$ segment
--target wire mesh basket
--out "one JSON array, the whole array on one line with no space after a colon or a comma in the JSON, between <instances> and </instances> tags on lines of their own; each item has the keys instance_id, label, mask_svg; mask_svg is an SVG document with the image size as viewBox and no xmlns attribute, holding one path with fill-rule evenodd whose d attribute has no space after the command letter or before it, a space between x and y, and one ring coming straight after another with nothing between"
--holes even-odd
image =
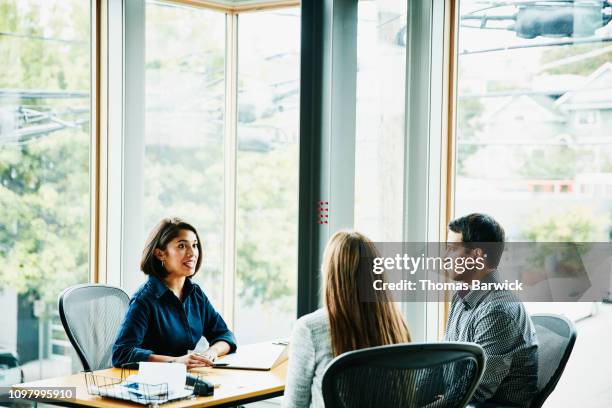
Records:
<instances>
[{"instance_id":1,"label":"wire mesh basket","mask_svg":"<svg viewBox=\"0 0 612 408\"><path fill-rule=\"evenodd\" d=\"M119 378L102 375L91 372L84 372L85 377L87 392L92 395L114 398L139 403L144 405L153 404L159 404L168 401L168 387L167 383L161 384L148 384L137 382L132 382Z\"/></svg>"},{"instance_id":2,"label":"wire mesh basket","mask_svg":"<svg viewBox=\"0 0 612 408\"><path fill-rule=\"evenodd\" d=\"M138 403L144 405L149 405L156 406L175 399L191 397L193 394L193 387L188 387L181 393L174 393L169 391L167 383L157 384L149 384L130 380L130 375L139 373L136 369L122 368L120 378L98 374L94 372L84 372L87 392L91 395L113 398Z\"/></svg>"},{"instance_id":3,"label":"wire mesh basket","mask_svg":"<svg viewBox=\"0 0 612 408\"><path fill-rule=\"evenodd\" d=\"M156 406L163 403L177 399L188 398L196 396L210 396L214 394L214 386L205 379L206 373L188 373L185 386L182 390L170 390L167 383L157 384L149 384L137 381L138 366L133 364L126 364L121 369L121 378L96 373L91 371L84 371L87 392L91 395L96 395L102 397L106 397L129 401L144 405Z\"/></svg>"}]
</instances>

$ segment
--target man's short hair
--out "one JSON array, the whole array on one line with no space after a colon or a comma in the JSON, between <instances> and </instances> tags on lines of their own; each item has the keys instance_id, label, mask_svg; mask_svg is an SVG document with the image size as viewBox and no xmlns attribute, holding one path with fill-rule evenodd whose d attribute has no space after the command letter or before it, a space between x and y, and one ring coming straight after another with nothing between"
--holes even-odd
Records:
<instances>
[{"instance_id":1,"label":"man's short hair","mask_svg":"<svg viewBox=\"0 0 612 408\"><path fill-rule=\"evenodd\" d=\"M456 233L461 233L463 242L467 248L481 248L486 256L488 266L492 268L496 268L500 261L503 252L505 239L505 234L504 230L498 222L489 215L477 213L473 213L468 215L457 218L451 221L448 226L450 230Z\"/></svg>"}]
</instances>

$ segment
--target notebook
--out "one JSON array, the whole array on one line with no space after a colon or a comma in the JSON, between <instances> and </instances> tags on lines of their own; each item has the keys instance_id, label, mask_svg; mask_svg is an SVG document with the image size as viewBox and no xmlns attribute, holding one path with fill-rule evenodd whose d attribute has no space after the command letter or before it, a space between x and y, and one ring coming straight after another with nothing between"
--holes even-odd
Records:
<instances>
[{"instance_id":1,"label":"notebook","mask_svg":"<svg viewBox=\"0 0 612 408\"><path fill-rule=\"evenodd\" d=\"M239 346L236 353L230 354L217 359L213 367L216 368L235 369L256 370L268 371L287 360L288 356L288 341L268 341L249 345Z\"/></svg>"}]
</instances>

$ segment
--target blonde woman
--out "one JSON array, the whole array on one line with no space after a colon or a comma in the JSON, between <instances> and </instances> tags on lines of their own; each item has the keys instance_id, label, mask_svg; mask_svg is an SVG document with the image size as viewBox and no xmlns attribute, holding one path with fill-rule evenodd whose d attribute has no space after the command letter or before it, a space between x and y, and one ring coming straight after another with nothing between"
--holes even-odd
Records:
<instances>
[{"instance_id":1,"label":"blonde woman","mask_svg":"<svg viewBox=\"0 0 612 408\"><path fill-rule=\"evenodd\" d=\"M400 343L410 342L410 336L406 325L395 304L389 301L385 292L378 292L380 296L378 302L362 302L359 298L359 278L360 260L370 260L379 256L375 247L368 238L358 232L342 231L333 235L326 248L322 267L325 307L302 317L295 324L290 344L287 380L282 407L324 407L321 386L323 375L327 366L334 357L346 352L369 347Z\"/></svg>"}]
</instances>

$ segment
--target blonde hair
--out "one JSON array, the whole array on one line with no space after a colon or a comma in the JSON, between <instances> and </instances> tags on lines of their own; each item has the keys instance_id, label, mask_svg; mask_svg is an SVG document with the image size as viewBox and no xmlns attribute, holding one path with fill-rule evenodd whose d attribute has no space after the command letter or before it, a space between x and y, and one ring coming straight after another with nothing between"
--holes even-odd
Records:
<instances>
[{"instance_id":1,"label":"blonde hair","mask_svg":"<svg viewBox=\"0 0 612 408\"><path fill-rule=\"evenodd\" d=\"M376 248L368 238L358 232L350 231L340 231L333 235L326 247L323 265L324 298L329 317L332 349L333 356L337 356L345 352L370 347L406 342L410 342L410 333L399 311L386 292L376 291L377 300L373 302L360 301L359 296L360 279L372 279L371 269L361 268L363 273L369 272L367 276L359 276L360 262L372 263L374 257L379 256Z\"/></svg>"}]
</instances>

